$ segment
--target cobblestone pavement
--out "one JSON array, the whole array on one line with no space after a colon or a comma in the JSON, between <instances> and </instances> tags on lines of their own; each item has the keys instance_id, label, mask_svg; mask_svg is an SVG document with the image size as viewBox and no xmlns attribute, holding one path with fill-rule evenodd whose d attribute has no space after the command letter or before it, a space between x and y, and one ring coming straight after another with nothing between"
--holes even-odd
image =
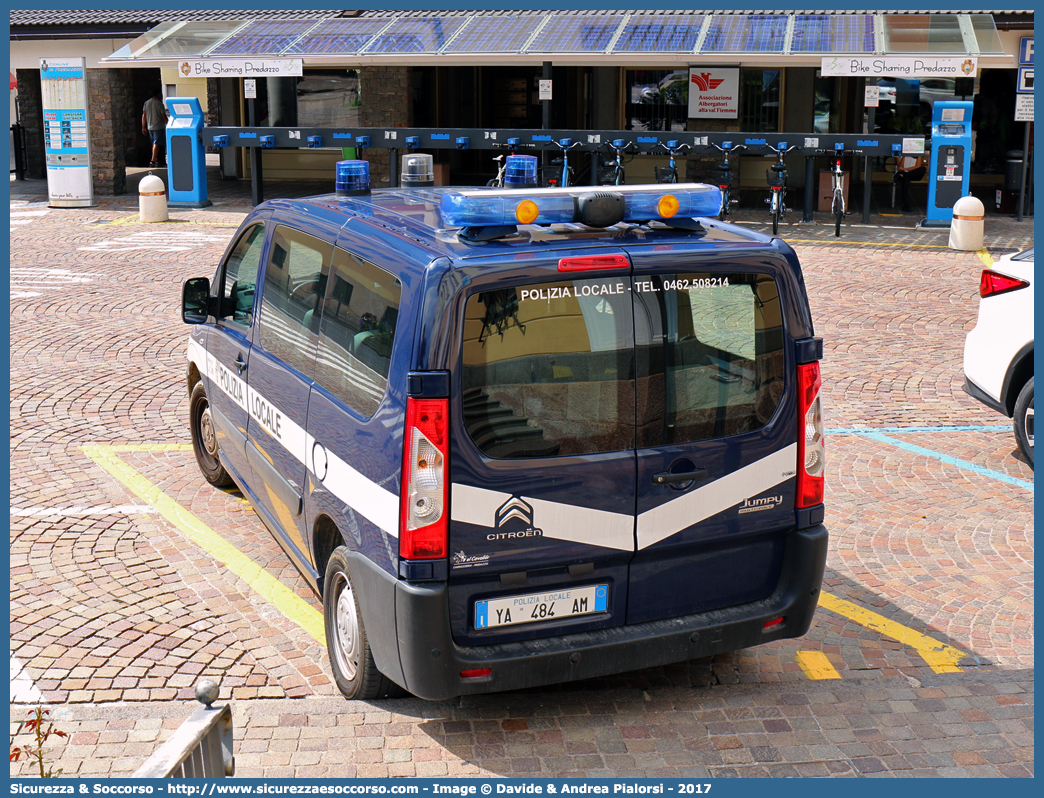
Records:
<instances>
[{"instance_id":1,"label":"cobblestone pavement","mask_svg":"<svg viewBox=\"0 0 1044 798\"><path fill-rule=\"evenodd\" d=\"M222 698L233 700L238 775L245 776L985 776L1024 777L1033 774L1033 472L1019 457L1009 423L962 393L961 347L976 314L979 255L946 249L947 232L914 230L911 221L875 216L871 227L849 226L838 241L829 225L788 225L781 231L801 255L818 335L825 339L824 377L830 468L826 497L831 541L823 601L807 637L668 667L540 689L438 702L409 699L346 703L331 684L324 645L203 549L163 512L163 501L216 534L318 609L316 599L241 495L213 490L200 478L188 442L183 366L186 329L176 320L182 280L210 272L249 205L249 185L214 182L211 209L172 211L168 225L139 225L136 195L103 199L92 209L47 209L43 180L12 185L11 268L11 591L12 723L41 700L71 737L51 743L64 776L126 776L193 711L192 686L201 675L220 679ZM986 247L994 256L1033 243L1032 219L987 218ZM959 666L938 672L923 658L942 643L963 652ZM765 221L741 213L739 220L764 231ZM314 193L314 187L292 185L288 193Z\"/></svg>"}]
</instances>

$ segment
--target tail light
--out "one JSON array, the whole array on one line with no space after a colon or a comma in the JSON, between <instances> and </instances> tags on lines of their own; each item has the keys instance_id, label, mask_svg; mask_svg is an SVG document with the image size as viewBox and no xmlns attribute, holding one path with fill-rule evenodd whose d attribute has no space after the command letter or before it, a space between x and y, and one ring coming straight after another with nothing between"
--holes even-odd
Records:
<instances>
[{"instance_id":1,"label":"tail light","mask_svg":"<svg viewBox=\"0 0 1044 798\"><path fill-rule=\"evenodd\" d=\"M1025 281L990 270L984 270L981 276L979 290L980 297L984 298L1027 287L1029 283Z\"/></svg>"},{"instance_id":2,"label":"tail light","mask_svg":"<svg viewBox=\"0 0 1044 798\"><path fill-rule=\"evenodd\" d=\"M433 559L447 556L448 546L447 504L448 438L448 399L423 399L407 398L403 470L404 487L400 501L400 530L399 553L403 559Z\"/></svg>"},{"instance_id":3,"label":"tail light","mask_svg":"<svg viewBox=\"0 0 1044 798\"><path fill-rule=\"evenodd\" d=\"M797 485L796 508L812 507L823 502L825 478L825 456L824 433L820 396L821 382L820 363L816 361L798 366L798 389L799 411Z\"/></svg>"}]
</instances>

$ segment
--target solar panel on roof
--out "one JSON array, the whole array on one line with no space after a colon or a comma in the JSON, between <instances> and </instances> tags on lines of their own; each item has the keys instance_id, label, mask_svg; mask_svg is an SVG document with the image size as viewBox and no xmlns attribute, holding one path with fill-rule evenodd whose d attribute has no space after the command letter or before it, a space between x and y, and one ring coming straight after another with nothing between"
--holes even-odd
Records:
<instances>
[{"instance_id":1,"label":"solar panel on roof","mask_svg":"<svg viewBox=\"0 0 1044 798\"><path fill-rule=\"evenodd\" d=\"M714 15L702 47L702 52L782 52L785 39L787 16L781 15Z\"/></svg>"},{"instance_id":2,"label":"solar panel on roof","mask_svg":"<svg viewBox=\"0 0 1044 798\"><path fill-rule=\"evenodd\" d=\"M432 17L419 19L409 18L399 19L365 48L365 54L382 53L424 52L431 53L439 51L460 28L466 22L464 17Z\"/></svg>"},{"instance_id":3,"label":"solar panel on roof","mask_svg":"<svg viewBox=\"0 0 1044 798\"><path fill-rule=\"evenodd\" d=\"M315 25L318 20L291 21L287 20L255 21L235 35L220 44L207 55L210 57L236 55L278 55L295 40Z\"/></svg>"},{"instance_id":4,"label":"solar panel on roof","mask_svg":"<svg viewBox=\"0 0 1044 798\"><path fill-rule=\"evenodd\" d=\"M482 52L519 52L544 18L543 16L509 17L503 16L479 17L474 19L449 46L444 52L449 53Z\"/></svg>"},{"instance_id":5,"label":"solar panel on roof","mask_svg":"<svg viewBox=\"0 0 1044 798\"><path fill-rule=\"evenodd\" d=\"M594 52L605 51L624 18L623 15L607 15L597 16L556 15L540 32L533 43L528 48L528 52Z\"/></svg>"},{"instance_id":6,"label":"solar panel on roof","mask_svg":"<svg viewBox=\"0 0 1044 798\"><path fill-rule=\"evenodd\" d=\"M691 52L694 48L704 20L703 14L691 17L665 16L641 17L635 16L628 22L614 47L612 52L633 52L638 51L661 52Z\"/></svg>"},{"instance_id":7,"label":"solar panel on roof","mask_svg":"<svg viewBox=\"0 0 1044 798\"><path fill-rule=\"evenodd\" d=\"M873 18L868 16L810 15L796 15L791 41L791 52L874 52Z\"/></svg>"},{"instance_id":8,"label":"solar panel on roof","mask_svg":"<svg viewBox=\"0 0 1044 798\"><path fill-rule=\"evenodd\" d=\"M348 54L358 52L371 38L388 24L388 19L336 19L323 22L313 30L293 43L282 55L320 54Z\"/></svg>"}]
</instances>

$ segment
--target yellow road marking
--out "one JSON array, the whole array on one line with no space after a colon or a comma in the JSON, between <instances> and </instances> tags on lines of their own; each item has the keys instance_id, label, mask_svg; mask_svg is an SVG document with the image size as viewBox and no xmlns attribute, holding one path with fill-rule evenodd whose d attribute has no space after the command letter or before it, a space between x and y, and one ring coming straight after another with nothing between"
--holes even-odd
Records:
<instances>
[{"instance_id":1,"label":"yellow road marking","mask_svg":"<svg viewBox=\"0 0 1044 798\"><path fill-rule=\"evenodd\" d=\"M957 673L962 672L957 663L969 656L967 653L940 642L878 614L821 590L819 605L861 625L879 632L915 649L935 673Z\"/></svg>"},{"instance_id":2,"label":"yellow road marking","mask_svg":"<svg viewBox=\"0 0 1044 798\"><path fill-rule=\"evenodd\" d=\"M134 494L150 505L195 544L245 582L260 596L282 612L288 618L321 644L325 646L325 635L322 614L307 602L246 556L147 479L139 472L118 457L119 453L145 451L183 451L192 447L184 444L143 444L139 445L84 445L80 447L87 456L108 472Z\"/></svg>"},{"instance_id":3,"label":"yellow road marking","mask_svg":"<svg viewBox=\"0 0 1044 798\"><path fill-rule=\"evenodd\" d=\"M976 253L980 259L985 265L987 269L992 269L994 265L994 262L988 251L984 248Z\"/></svg>"},{"instance_id":4,"label":"yellow road marking","mask_svg":"<svg viewBox=\"0 0 1044 798\"><path fill-rule=\"evenodd\" d=\"M208 222L189 220L169 219L165 222L158 222L146 223L140 222L140 215L136 213L131 215L104 222L96 222L91 226L104 226L132 224L147 224L151 226L158 224L179 224L196 225L220 227L238 227L239 223L215 222Z\"/></svg>"},{"instance_id":5,"label":"yellow road marking","mask_svg":"<svg viewBox=\"0 0 1044 798\"><path fill-rule=\"evenodd\" d=\"M798 651L796 657L799 664L809 679L815 680L832 679L838 679L842 678L823 652L815 651Z\"/></svg>"}]
</instances>

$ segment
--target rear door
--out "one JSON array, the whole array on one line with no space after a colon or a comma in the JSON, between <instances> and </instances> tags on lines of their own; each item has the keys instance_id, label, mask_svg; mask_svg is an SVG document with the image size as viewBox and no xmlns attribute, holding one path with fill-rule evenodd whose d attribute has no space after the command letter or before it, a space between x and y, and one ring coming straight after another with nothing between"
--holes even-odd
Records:
<instances>
[{"instance_id":1,"label":"rear door","mask_svg":"<svg viewBox=\"0 0 1044 798\"><path fill-rule=\"evenodd\" d=\"M614 254L619 269L592 273L559 272L557 257L526 255L535 265L510 277L505 268L469 268L460 359L451 388L451 501L449 574L452 622L456 641L466 644L501 642L622 624L627 600L627 566L634 549L635 472L633 315L628 261L621 251L596 250L598 255Z\"/></svg>"},{"instance_id":2,"label":"rear door","mask_svg":"<svg viewBox=\"0 0 1044 798\"><path fill-rule=\"evenodd\" d=\"M756 600L771 594L778 579L784 533L793 528L796 452L796 411L789 377L794 368L785 323L787 273L770 259L685 256L684 250L669 256L666 252L634 254L634 303L637 364L637 421L636 552L630 567L627 623L680 616Z\"/></svg>"}]
</instances>

